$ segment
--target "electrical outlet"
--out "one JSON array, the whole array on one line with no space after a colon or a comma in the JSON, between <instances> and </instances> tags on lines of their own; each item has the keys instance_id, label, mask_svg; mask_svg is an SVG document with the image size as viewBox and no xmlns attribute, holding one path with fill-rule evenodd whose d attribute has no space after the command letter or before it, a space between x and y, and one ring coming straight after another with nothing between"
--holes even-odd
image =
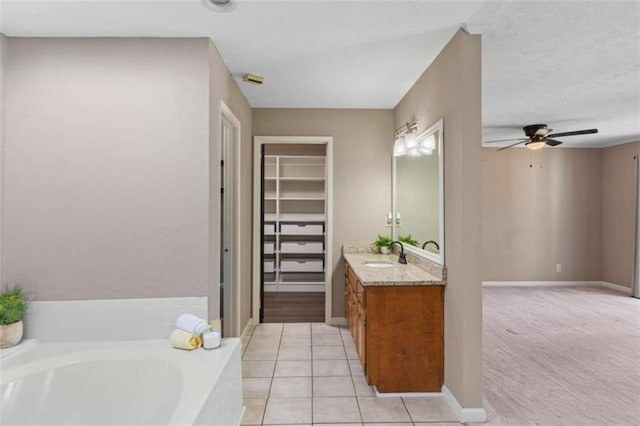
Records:
<instances>
[{"instance_id":1,"label":"electrical outlet","mask_svg":"<svg viewBox=\"0 0 640 426\"><path fill-rule=\"evenodd\" d=\"M562 265L560 264L556 264L556 272L558 273L562 272Z\"/></svg>"}]
</instances>

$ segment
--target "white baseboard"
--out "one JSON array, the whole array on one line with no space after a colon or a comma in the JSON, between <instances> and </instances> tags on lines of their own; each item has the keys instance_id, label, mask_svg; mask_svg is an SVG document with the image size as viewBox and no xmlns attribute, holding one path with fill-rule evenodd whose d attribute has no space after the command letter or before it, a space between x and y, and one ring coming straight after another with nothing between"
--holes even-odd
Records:
<instances>
[{"instance_id":1,"label":"white baseboard","mask_svg":"<svg viewBox=\"0 0 640 426\"><path fill-rule=\"evenodd\" d=\"M348 325L347 320L346 318L342 317L333 317L332 319L331 317L330 324L328 325L337 326L341 326Z\"/></svg>"},{"instance_id":2,"label":"white baseboard","mask_svg":"<svg viewBox=\"0 0 640 426\"><path fill-rule=\"evenodd\" d=\"M459 403L455 397L447 387L443 385L442 390L442 394L450 407L458 419L462 423L479 423L486 422L487 418L487 414L484 408L463 408Z\"/></svg>"},{"instance_id":3,"label":"white baseboard","mask_svg":"<svg viewBox=\"0 0 640 426\"><path fill-rule=\"evenodd\" d=\"M622 292L631 295L631 288L603 281L485 281L481 283L483 287L574 287L578 286L587 287L602 287Z\"/></svg>"},{"instance_id":4,"label":"white baseboard","mask_svg":"<svg viewBox=\"0 0 640 426\"><path fill-rule=\"evenodd\" d=\"M602 281L600 286L614 290L630 295L632 294L632 289L628 287L603 281Z\"/></svg>"},{"instance_id":5,"label":"white baseboard","mask_svg":"<svg viewBox=\"0 0 640 426\"><path fill-rule=\"evenodd\" d=\"M485 281L481 283L483 287L564 287L587 286L601 286L601 281Z\"/></svg>"}]
</instances>

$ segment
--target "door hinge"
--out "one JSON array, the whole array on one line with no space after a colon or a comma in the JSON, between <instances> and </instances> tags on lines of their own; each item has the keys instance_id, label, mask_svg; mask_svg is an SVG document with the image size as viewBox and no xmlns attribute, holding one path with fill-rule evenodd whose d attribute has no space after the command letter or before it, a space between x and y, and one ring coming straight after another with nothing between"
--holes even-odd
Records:
<instances>
[{"instance_id":1,"label":"door hinge","mask_svg":"<svg viewBox=\"0 0 640 426\"><path fill-rule=\"evenodd\" d=\"M224 188L221 188L220 191L221 194L224 194Z\"/></svg>"},{"instance_id":2,"label":"door hinge","mask_svg":"<svg viewBox=\"0 0 640 426\"><path fill-rule=\"evenodd\" d=\"M221 162L221 166L224 166L224 160L221 160L220 164Z\"/></svg>"}]
</instances>

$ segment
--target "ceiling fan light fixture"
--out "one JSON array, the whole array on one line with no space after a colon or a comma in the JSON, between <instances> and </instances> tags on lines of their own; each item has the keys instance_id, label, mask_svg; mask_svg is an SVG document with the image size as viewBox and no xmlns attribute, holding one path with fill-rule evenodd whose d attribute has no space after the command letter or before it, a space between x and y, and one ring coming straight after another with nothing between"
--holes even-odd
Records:
<instances>
[{"instance_id":1,"label":"ceiling fan light fixture","mask_svg":"<svg viewBox=\"0 0 640 426\"><path fill-rule=\"evenodd\" d=\"M546 144L545 141L530 141L532 142L527 142L525 145L528 149L533 150L538 150L542 149L545 145Z\"/></svg>"}]
</instances>

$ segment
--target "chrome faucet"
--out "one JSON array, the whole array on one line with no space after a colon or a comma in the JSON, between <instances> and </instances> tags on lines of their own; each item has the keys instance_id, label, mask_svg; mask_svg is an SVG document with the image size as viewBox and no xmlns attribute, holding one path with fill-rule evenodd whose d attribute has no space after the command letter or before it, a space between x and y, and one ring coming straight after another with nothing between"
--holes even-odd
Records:
<instances>
[{"instance_id":1,"label":"chrome faucet","mask_svg":"<svg viewBox=\"0 0 640 426\"><path fill-rule=\"evenodd\" d=\"M406 254L404 252L404 248L403 244L399 241L394 241L388 246L390 247L394 244L398 244L400 245L401 253L400 251L398 262L402 264L407 264Z\"/></svg>"},{"instance_id":2,"label":"chrome faucet","mask_svg":"<svg viewBox=\"0 0 640 426\"><path fill-rule=\"evenodd\" d=\"M440 249L439 244L435 241L431 240L426 242L422 245L422 249L426 249L424 248L430 243L434 244L437 250L439 251Z\"/></svg>"}]
</instances>

